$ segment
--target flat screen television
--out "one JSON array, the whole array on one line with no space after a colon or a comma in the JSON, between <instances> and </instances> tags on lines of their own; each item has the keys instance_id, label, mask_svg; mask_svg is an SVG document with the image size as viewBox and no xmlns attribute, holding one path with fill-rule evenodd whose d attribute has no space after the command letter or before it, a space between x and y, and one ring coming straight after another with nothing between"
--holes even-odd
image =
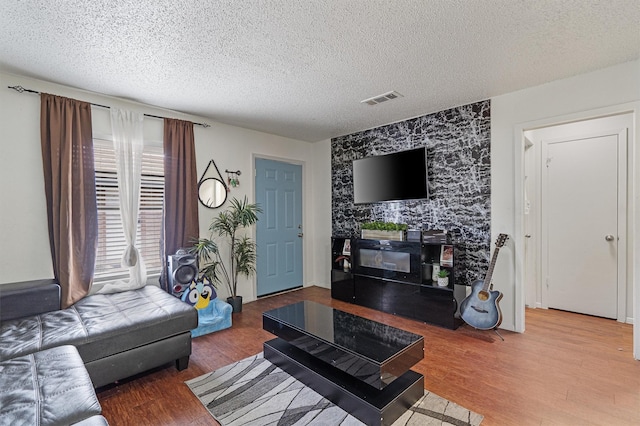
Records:
<instances>
[{"instance_id":1,"label":"flat screen television","mask_svg":"<svg viewBox=\"0 0 640 426\"><path fill-rule=\"evenodd\" d=\"M377 202L428 198L427 165L427 152L425 147L414 149L384 155L367 157L353 161L354 204L360 204L373 203Z\"/></svg>"}]
</instances>

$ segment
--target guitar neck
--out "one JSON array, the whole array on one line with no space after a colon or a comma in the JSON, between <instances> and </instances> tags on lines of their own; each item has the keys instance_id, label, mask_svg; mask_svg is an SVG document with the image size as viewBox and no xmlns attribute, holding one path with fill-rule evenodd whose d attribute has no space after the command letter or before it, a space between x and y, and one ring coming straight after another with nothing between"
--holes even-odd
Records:
<instances>
[{"instance_id":1,"label":"guitar neck","mask_svg":"<svg viewBox=\"0 0 640 426\"><path fill-rule=\"evenodd\" d=\"M484 279L483 290L482 288L483 291L487 291L490 285L497 257L499 250L498 246L495 250L491 261Z\"/></svg>"},{"instance_id":2,"label":"guitar neck","mask_svg":"<svg viewBox=\"0 0 640 426\"><path fill-rule=\"evenodd\" d=\"M506 234L500 234L496 243L496 247L495 249L490 263L484 280L482 291L486 292L489 289L494 269L497 259L498 254L500 249L504 244L508 237Z\"/></svg>"}]
</instances>

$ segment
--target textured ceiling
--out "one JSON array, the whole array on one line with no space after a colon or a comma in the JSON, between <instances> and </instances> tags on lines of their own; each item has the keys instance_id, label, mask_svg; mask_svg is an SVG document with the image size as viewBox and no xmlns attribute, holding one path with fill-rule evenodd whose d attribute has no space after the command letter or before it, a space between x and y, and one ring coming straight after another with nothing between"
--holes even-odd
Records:
<instances>
[{"instance_id":1,"label":"textured ceiling","mask_svg":"<svg viewBox=\"0 0 640 426\"><path fill-rule=\"evenodd\" d=\"M0 5L0 70L206 117L216 121L307 141L321 140L453 107L631 60L640 57L640 0L383 0L226 0L209 1L185 0L1 0ZM405 97L374 106L360 104L361 100L395 89Z\"/></svg>"}]
</instances>

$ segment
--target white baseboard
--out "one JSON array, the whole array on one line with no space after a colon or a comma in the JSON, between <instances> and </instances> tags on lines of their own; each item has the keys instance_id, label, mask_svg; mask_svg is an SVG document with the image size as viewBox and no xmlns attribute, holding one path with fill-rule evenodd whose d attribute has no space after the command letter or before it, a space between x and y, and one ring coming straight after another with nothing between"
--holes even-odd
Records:
<instances>
[{"instance_id":1,"label":"white baseboard","mask_svg":"<svg viewBox=\"0 0 640 426\"><path fill-rule=\"evenodd\" d=\"M525 307L533 309L543 309L543 308L540 302L536 302L533 306L529 305L525 305Z\"/></svg>"}]
</instances>

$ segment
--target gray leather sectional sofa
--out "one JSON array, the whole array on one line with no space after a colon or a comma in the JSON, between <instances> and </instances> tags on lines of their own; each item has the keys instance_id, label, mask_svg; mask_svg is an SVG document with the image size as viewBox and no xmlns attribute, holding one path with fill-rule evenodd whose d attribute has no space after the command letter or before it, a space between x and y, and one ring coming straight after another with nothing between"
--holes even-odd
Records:
<instances>
[{"instance_id":1,"label":"gray leather sectional sofa","mask_svg":"<svg viewBox=\"0 0 640 426\"><path fill-rule=\"evenodd\" d=\"M69 345L65 345L6 360L0 362L0 381L3 385L0 389L0 426L64 425L103 426L109 424L101 414L101 408L89 376L75 347Z\"/></svg>"},{"instance_id":2,"label":"gray leather sectional sofa","mask_svg":"<svg viewBox=\"0 0 640 426\"><path fill-rule=\"evenodd\" d=\"M67 309L59 310L59 287L53 282L40 281L0 285L0 370L13 360L27 359L32 362L44 352L68 345L73 346L79 355L95 388L99 387L173 361L179 370L186 369L191 351L191 329L198 327L197 310L153 285L141 289L112 294L88 296ZM11 375L0 374L0 420L12 407L5 407L3 403L14 401L3 389L12 389L6 382ZM39 424L59 424L54 421ZM46 365L40 364L46 370Z\"/></svg>"}]
</instances>

